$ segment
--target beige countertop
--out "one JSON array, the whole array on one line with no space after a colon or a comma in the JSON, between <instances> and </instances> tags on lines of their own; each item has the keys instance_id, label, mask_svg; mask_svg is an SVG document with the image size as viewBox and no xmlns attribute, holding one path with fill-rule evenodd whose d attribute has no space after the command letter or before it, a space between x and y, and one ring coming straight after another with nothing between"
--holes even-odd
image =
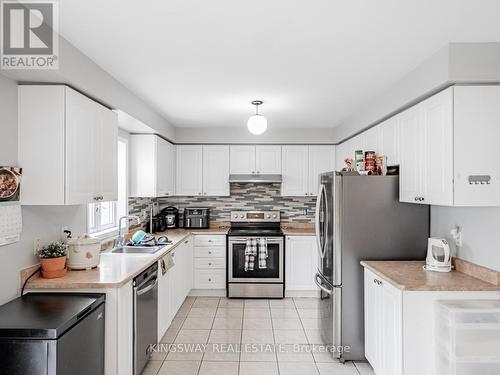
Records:
<instances>
[{"instance_id":1,"label":"beige countertop","mask_svg":"<svg viewBox=\"0 0 500 375\"><path fill-rule=\"evenodd\" d=\"M68 270L67 274L62 278L50 279L44 279L38 274L29 280L26 287L28 289L82 289L105 288L117 288L122 286L181 244L184 240L192 234L221 235L225 235L229 229L226 228L203 229L193 230L177 229L155 234L157 236L166 235L173 243L165 246L162 250L154 254L131 254L113 253L109 250L102 252L99 266L90 270Z\"/></svg>"},{"instance_id":2,"label":"beige countertop","mask_svg":"<svg viewBox=\"0 0 500 375\"><path fill-rule=\"evenodd\" d=\"M397 287L401 290L408 291L500 291L500 286L482 280L468 275L468 274L454 270L450 272L444 273L428 271L423 270L424 261L362 261L361 265L374 273L381 278Z\"/></svg>"},{"instance_id":3,"label":"beige countertop","mask_svg":"<svg viewBox=\"0 0 500 375\"><path fill-rule=\"evenodd\" d=\"M285 236L315 236L315 233L314 224L307 224L303 223L299 224L295 223L282 223L282 224L281 228Z\"/></svg>"}]
</instances>

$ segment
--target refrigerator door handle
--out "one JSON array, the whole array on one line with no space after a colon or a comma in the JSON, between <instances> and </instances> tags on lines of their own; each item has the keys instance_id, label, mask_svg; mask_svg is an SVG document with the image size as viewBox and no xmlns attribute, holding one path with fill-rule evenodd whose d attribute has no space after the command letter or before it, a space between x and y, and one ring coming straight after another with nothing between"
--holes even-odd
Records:
<instances>
[{"instance_id":1,"label":"refrigerator door handle","mask_svg":"<svg viewBox=\"0 0 500 375\"><path fill-rule=\"evenodd\" d=\"M326 288L321 282L317 280L321 280L321 276L317 273L315 274L314 280L317 286L326 293L330 295L334 294L333 293L333 290L331 289Z\"/></svg>"},{"instance_id":2,"label":"refrigerator door handle","mask_svg":"<svg viewBox=\"0 0 500 375\"><path fill-rule=\"evenodd\" d=\"M315 226L316 238L320 257L321 257L322 260L325 256L324 245L324 241L323 244L321 240L320 225L320 212L322 201L324 194L325 188L324 184L321 184L320 187L316 204L315 221Z\"/></svg>"}]
</instances>

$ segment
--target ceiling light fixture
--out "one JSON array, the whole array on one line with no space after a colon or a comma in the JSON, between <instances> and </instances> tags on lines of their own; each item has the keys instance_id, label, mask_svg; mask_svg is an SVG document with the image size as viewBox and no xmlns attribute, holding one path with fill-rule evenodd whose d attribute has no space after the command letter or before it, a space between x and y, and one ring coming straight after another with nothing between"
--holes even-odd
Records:
<instances>
[{"instance_id":1,"label":"ceiling light fixture","mask_svg":"<svg viewBox=\"0 0 500 375\"><path fill-rule=\"evenodd\" d=\"M265 117L263 115L259 114L258 107L263 104L263 101L257 100L255 100L250 103L256 107L256 113L250 116L248 120L247 125L248 129L252 134L257 135L263 134L266 131L267 127L267 121Z\"/></svg>"}]
</instances>

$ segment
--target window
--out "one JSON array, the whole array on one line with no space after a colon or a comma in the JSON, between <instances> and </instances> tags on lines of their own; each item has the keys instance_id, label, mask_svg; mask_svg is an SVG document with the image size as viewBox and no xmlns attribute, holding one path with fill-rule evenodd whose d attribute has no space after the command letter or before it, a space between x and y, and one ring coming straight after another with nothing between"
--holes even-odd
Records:
<instances>
[{"instance_id":1,"label":"window","mask_svg":"<svg viewBox=\"0 0 500 375\"><path fill-rule=\"evenodd\" d=\"M128 193L127 189L128 173L128 140L119 136L118 143L118 158L117 162L118 176L117 182L118 184L118 200L115 202L108 202L92 203L88 205L88 232L99 235L114 232L118 230L118 222L119 218L127 214L128 208ZM127 227L129 223L123 222L123 228Z\"/></svg>"}]
</instances>

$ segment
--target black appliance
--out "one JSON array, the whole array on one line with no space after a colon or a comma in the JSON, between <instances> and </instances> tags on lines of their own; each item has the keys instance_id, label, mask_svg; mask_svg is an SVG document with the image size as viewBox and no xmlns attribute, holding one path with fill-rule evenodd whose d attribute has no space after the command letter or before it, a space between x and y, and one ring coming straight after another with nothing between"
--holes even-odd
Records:
<instances>
[{"instance_id":1,"label":"black appliance","mask_svg":"<svg viewBox=\"0 0 500 375\"><path fill-rule=\"evenodd\" d=\"M284 268L284 237L280 223L280 211L248 211L246 212L231 212L231 226L228 234L227 263L227 298L284 298L284 285L285 281ZM262 240L266 242L268 256L266 260L266 268L259 268L258 251L253 270L245 269L245 252L248 240Z\"/></svg>"},{"instance_id":2,"label":"black appliance","mask_svg":"<svg viewBox=\"0 0 500 375\"><path fill-rule=\"evenodd\" d=\"M152 219L147 221L146 224L146 232L152 233L156 233L165 231L167 229L165 219L163 215L162 214L158 214L152 217ZM152 229L151 227L152 224Z\"/></svg>"},{"instance_id":3,"label":"black appliance","mask_svg":"<svg viewBox=\"0 0 500 375\"><path fill-rule=\"evenodd\" d=\"M209 212L210 212L209 208L184 208L184 228L196 228L205 229L209 228Z\"/></svg>"},{"instance_id":4,"label":"black appliance","mask_svg":"<svg viewBox=\"0 0 500 375\"><path fill-rule=\"evenodd\" d=\"M179 211L176 207L170 206L165 208L164 207L161 211L161 215L162 214L165 220L165 225L166 229L175 229L179 227Z\"/></svg>"},{"instance_id":5,"label":"black appliance","mask_svg":"<svg viewBox=\"0 0 500 375\"><path fill-rule=\"evenodd\" d=\"M1 374L24 375L59 375L63 374L80 375L104 375L105 357L104 347L105 341L105 294L69 293L29 293L21 297L15 299L0 307L0 370Z\"/></svg>"},{"instance_id":6,"label":"black appliance","mask_svg":"<svg viewBox=\"0 0 500 375\"><path fill-rule=\"evenodd\" d=\"M134 368L133 375L140 375L150 358L152 353L152 345L157 344L158 325L157 327L158 317L158 262L154 264L137 276L133 281L133 334L134 339L133 344L134 353L133 364Z\"/></svg>"}]
</instances>

